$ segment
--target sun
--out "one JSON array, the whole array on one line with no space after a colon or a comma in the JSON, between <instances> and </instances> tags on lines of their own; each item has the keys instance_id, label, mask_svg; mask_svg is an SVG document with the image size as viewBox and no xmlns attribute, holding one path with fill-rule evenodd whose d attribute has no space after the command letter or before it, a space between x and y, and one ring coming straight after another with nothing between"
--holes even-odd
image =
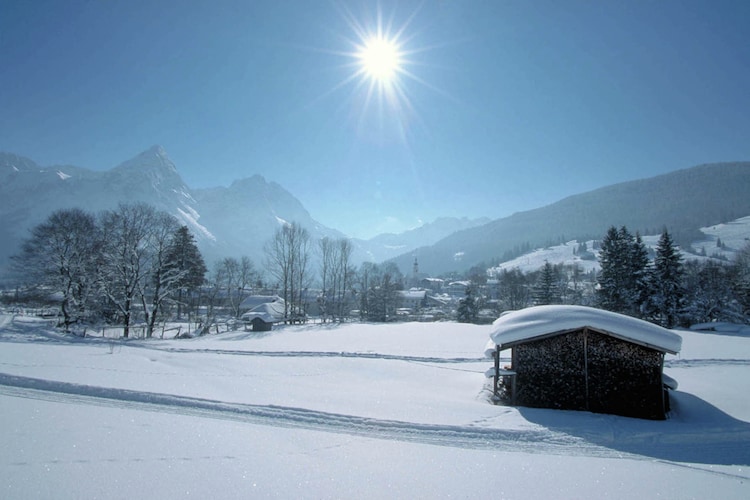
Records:
<instances>
[{"instance_id":1,"label":"sun","mask_svg":"<svg viewBox=\"0 0 750 500\"><path fill-rule=\"evenodd\" d=\"M353 12L347 2L335 3L347 31L340 33L333 32L338 40L344 43L344 47L323 51L343 58L339 67L343 78L325 93L321 98L332 94L346 87L351 88L351 95L343 109L347 109L352 119L356 120L356 131L369 140L393 139L406 142L412 126L420 121L414 101L415 89L418 84L433 91L437 90L414 71L420 68L426 68L430 65L423 60L422 54L437 47L424 44L425 35L420 6L411 11L399 11L395 4L390 14L385 14L379 0L373 0L361 11Z\"/></svg>"},{"instance_id":2,"label":"sun","mask_svg":"<svg viewBox=\"0 0 750 500\"><path fill-rule=\"evenodd\" d=\"M389 84L398 74L401 70L403 55L400 50L397 42L381 36L376 36L366 40L357 54L362 69L367 77L380 84Z\"/></svg>"}]
</instances>

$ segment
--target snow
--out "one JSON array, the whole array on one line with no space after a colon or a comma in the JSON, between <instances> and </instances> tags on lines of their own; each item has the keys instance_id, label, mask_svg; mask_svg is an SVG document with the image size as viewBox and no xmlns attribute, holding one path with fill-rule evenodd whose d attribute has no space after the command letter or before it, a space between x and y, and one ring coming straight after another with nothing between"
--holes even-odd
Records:
<instances>
[{"instance_id":1,"label":"snow","mask_svg":"<svg viewBox=\"0 0 750 500\"><path fill-rule=\"evenodd\" d=\"M4 498L370 498L633 498L747 498L750 493L750 376L750 338L689 331L681 332L685 343L679 356L668 355L664 368L681 381L673 396L673 413L668 421L649 421L609 415L490 405L485 374L491 363L481 355L491 327L451 323L297 325L260 333L239 331L185 340L116 341L100 338L72 338L61 335L40 319L0 314L0 496Z\"/></svg>"},{"instance_id":2,"label":"snow","mask_svg":"<svg viewBox=\"0 0 750 500\"><path fill-rule=\"evenodd\" d=\"M689 329L699 331L714 331L729 334L728 333L750 337L750 325L740 325L732 323L722 322L710 322L708 323L703 323L692 325Z\"/></svg>"},{"instance_id":3,"label":"snow","mask_svg":"<svg viewBox=\"0 0 750 500\"><path fill-rule=\"evenodd\" d=\"M251 322L257 318L267 323L276 323L282 321L285 316L285 303L282 298L277 300L261 303L242 315L241 319L247 322Z\"/></svg>"},{"instance_id":4,"label":"snow","mask_svg":"<svg viewBox=\"0 0 750 500\"><path fill-rule=\"evenodd\" d=\"M680 351L682 339L678 334L654 324L624 315L585 306L546 305L532 307L504 314L493 323L490 337L495 344L502 346L522 340L527 340L552 333L587 327L593 328L633 342L674 354Z\"/></svg>"},{"instance_id":5,"label":"snow","mask_svg":"<svg viewBox=\"0 0 750 500\"><path fill-rule=\"evenodd\" d=\"M215 242L217 239L209 230L198 222L199 214L192 208L184 204L182 208L177 207L177 211L184 222L186 222L190 228L204 238Z\"/></svg>"},{"instance_id":6,"label":"snow","mask_svg":"<svg viewBox=\"0 0 750 500\"><path fill-rule=\"evenodd\" d=\"M691 245L695 251L699 251L703 250L709 257L714 256L721 256L726 258L732 260L737 252L750 243L750 216L746 216L729 222L700 229L706 236L705 240L695 242ZM719 239L724 246L720 248L716 245Z\"/></svg>"},{"instance_id":7,"label":"snow","mask_svg":"<svg viewBox=\"0 0 750 500\"><path fill-rule=\"evenodd\" d=\"M589 258L584 258L576 254L579 244L577 240L572 241L559 245L537 249L508 261L502 263L495 267L489 269L490 275L496 276L502 272L517 269L525 273L538 271L547 262L554 264L562 263L566 265L576 265L583 272L588 273L599 269L599 264L597 258L598 251L589 250L590 254ZM586 242L588 250L593 248L593 240Z\"/></svg>"},{"instance_id":8,"label":"snow","mask_svg":"<svg viewBox=\"0 0 750 500\"><path fill-rule=\"evenodd\" d=\"M276 218L277 222L280 226L290 226L291 224L286 220L282 218L277 215L273 216Z\"/></svg>"}]
</instances>

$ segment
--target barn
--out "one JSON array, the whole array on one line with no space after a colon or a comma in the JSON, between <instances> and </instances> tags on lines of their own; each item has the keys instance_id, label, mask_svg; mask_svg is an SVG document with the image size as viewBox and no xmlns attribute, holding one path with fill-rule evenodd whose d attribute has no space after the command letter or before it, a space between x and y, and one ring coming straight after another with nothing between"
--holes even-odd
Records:
<instances>
[{"instance_id":1,"label":"barn","mask_svg":"<svg viewBox=\"0 0 750 500\"><path fill-rule=\"evenodd\" d=\"M533 307L504 314L493 323L487 353L494 358L494 368L489 372L494 378L494 395L521 406L588 411L651 419L665 419L669 410L668 388L676 388L676 381L663 374L664 354L678 354L682 340L676 333L645 321L611 312L583 306L550 305ZM500 367L500 352L511 349L511 365Z\"/></svg>"}]
</instances>

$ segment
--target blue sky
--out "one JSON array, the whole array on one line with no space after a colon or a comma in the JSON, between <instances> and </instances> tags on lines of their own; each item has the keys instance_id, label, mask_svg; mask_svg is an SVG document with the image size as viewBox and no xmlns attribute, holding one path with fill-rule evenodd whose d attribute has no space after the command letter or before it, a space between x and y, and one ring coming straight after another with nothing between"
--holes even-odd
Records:
<instances>
[{"instance_id":1,"label":"blue sky","mask_svg":"<svg viewBox=\"0 0 750 500\"><path fill-rule=\"evenodd\" d=\"M573 1L436 0L389 2L302 0L184 1L98 0L80 1L4 0L0 5L0 150L27 156L42 165L71 164L97 170L109 169L157 143L163 146L190 188L228 186L233 180L259 174L286 187L321 223L358 237L411 228L441 216L502 217L609 184L656 175L704 163L750 159L750 2L681 0ZM361 68L354 54L364 32L374 32L379 26L399 39L402 65L396 85L399 98L374 92L368 99L369 79L353 76Z\"/></svg>"}]
</instances>

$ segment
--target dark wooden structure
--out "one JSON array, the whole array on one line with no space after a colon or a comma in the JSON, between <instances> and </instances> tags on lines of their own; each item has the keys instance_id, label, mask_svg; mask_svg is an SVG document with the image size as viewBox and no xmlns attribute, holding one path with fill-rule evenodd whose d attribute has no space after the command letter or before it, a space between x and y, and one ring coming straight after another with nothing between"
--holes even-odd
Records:
<instances>
[{"instance_id":1,"label":"dark wooden structure","mask_svg":"<svg viewBox=\"0 0 750 500\"><path fill-rule=\"evenodd\" d=\"M570 314L566 314L562 329L543 332L537 328L525 335L517 330L505 341L495 347L495 396L503 394L510 403L524 406L587 411L650 419L665 419L669 409L669 396L663 381L663 365L665 353L672 350L674 344L654 342L653 334L630 336L629 332L633 325L630 321L641 321L630 318L624 322L629 327L623 332L612 331L613 324L584 317L582 325L571 328ZM503 372L499 365L500 350L511 349L511 366ZM503 335L501 324L493 338L501 339ZM511 319L509 329L518 328ZM556 308L543 311L554 315ZM546 320L554 326L554 316ZM665 335L677 335L664 329Z\"/></svg>"}]
</instances>

